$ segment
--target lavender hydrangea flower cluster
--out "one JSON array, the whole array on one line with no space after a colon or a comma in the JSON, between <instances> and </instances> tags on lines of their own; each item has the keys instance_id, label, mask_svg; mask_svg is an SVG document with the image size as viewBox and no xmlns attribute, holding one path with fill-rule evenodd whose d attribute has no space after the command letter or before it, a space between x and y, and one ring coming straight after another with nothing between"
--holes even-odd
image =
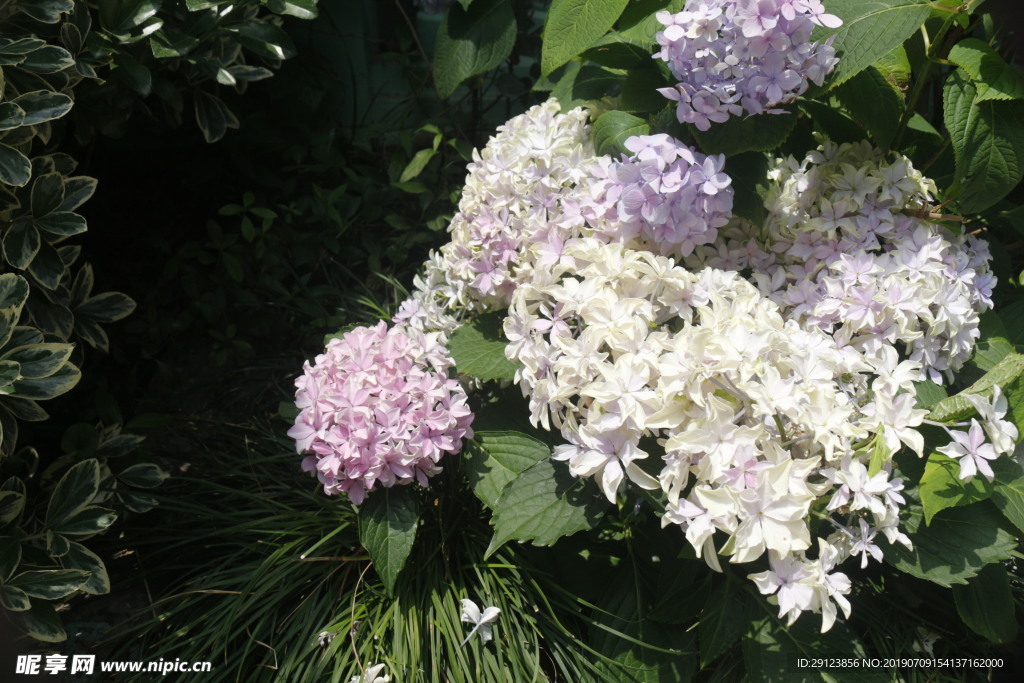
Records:
<instances>
[{"instance_id":1,"label":"lavender hydrangea flower cluster","mask_svg":"<svg viewBox=\"0 0 1024 683\"><path fill-rule=\"evenodd\" d=\"M616 161L605 155L591 165L588 196L582 201L581 212L596 235L610 242L616 242L668 256L688 256L697 246L715 241L718 229L730 220L733 201L731 179L723 171L724 155L702 155L670 136L662 134L630 137L625 144L633 155Z\"/></svg>"},{"instance_id":2,"label":"lavender hydrangea flower cluster","mask_svg":"<svg viewBox=\"0 0 1024 683\"><path fill-rule=\"evenodd\" d=\"M729 117L743 114L782 113L776 106L792 101L807 90L811 82L820 85L838 62L830 38L822 43L809 42L814 26L838 27L842 22L833 15L827 14L819 0L688 0L683 11L676 14L665 11L656 14L657 20L666 28L655 36L662 49L653 56L667 62L672 73L680 82L674 87L659 90L666 98L677 102L678 121L694 124L700 130L707 131L713 122L724 123Z\"/></svg>"},{"instance_id":3,"label":"lavender hydrangea flower cluster","mask_svg":"<svg viewBox=\"0 0 1024 683\"><path fill-rule=\"evenodd\" d=\"M428 478L440 472L439 461L444 454L460 452L463 438L472 438L472 417L463 388L446 374L452 363L446 349L432 336L399 325L389 329L384 321L373 327L360 327L328 342L325 352L304 365L304 374L296 379L296 404L300 412L288 435L295 439L298 453L311 452L302 462L303 471L315 471L327 494L346 493L354 504L361 504L367 493L376 486L390 487L416 481L425 487Z\"/></svg>"}]
</instances>

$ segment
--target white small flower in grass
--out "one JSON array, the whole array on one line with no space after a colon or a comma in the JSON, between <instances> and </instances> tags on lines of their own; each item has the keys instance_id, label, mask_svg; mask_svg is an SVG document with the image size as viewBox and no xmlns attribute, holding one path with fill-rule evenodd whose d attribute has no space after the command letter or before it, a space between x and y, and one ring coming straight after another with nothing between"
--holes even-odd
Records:
<instances>
[{"instance_id":1,"label":"white small flower in grass","mask_svg":"<svg viewBox=\"0 0 1024 683\"><path fill-rule=\"evenodd\" d=\"M494 606L486 607L481 614L481 610L471 599L461 599L460 603L462 607L461 621L474 624L473 628L462 642L461 646L465 645L473 635L479 631L480 637L485 644L493 638L492 625L497 619L501 610Z\"/></svg>"},{"instance_id":2,"label":"white small flower in grass","mask_svg":"<svg viewBox=\"0 0 1024 683\"><path fill-rule=\"evenodd\" d=\"M369 667L360 675L353 676L348 683L390 683L391 679L390 675L379 676L380 672L385 668L385 663L381 663Z\"/></svg>"},{"instance_id":3,"label":"white small flower in grass","mask_svg":"<svg viewBox=\"0 0 1024 683\"><path fill-rule=\"evenodd\" d=\"M949 433L955 440L946 446L937 448L938 452L959 460L960 466L959 479L968 480L980 471L990 481L994 481L994 474L988 462L997 458L998 454L992 444L987 442L985 432L976 419L972 419L968 433L953 430Z\"/></svg>"}]
</instances>

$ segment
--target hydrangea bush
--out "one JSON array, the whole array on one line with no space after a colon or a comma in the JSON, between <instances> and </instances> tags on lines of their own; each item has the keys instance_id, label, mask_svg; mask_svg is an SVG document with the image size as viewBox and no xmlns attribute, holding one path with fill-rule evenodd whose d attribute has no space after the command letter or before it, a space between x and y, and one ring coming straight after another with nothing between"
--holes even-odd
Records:
<instances>
[{"instance_id":1,"label":"hydrangea bush","mask_svg":"<svg viewBox=\"0 0 1024 683\"><path fill-rule=\"evenodd\" d=\"M994 310L1020 297L1016 281L998 281L990 241L1021 219L1013 203L1024 168L1024 78L998 55L989 20L977 21L972 7L890 0L880 3L903 23L887 23L861 4L839 0L698 0L652 3L643 17L620 2L554 1L546 17L540 83L558 95L509 120L474 156L447 243L429 257L393 321L335 338L297 382L300 416L291 433L328 493L345 492L356 505L374 502L373 486L425 480L472 439L459 467L492 516L494 535L487 556L509 541L546 545L589 529L630 540L631 526L655 519L665 553L685 538L682 554L729 578L700 611L701 665L711 663L743 636L756 649L808 612L821 615L815 630L843 632L882 570L955 589L957 612L967 626L995 643L1012 640L1017 629L1006 568L1024 528L1024 473L1014 455L1024 414L1024 356L1014 344L1021 323ZM942 79L949 152L938 139L921 93L931 79ZM726 606L741 593L770 606L771 615L732 629ZM405 562L368 533L363 540L379 569L394 575ZM861 642L846 636L828 642L830 651L864 654ZM923 31L925 56L913 65L909 56ZM395 518L415 503L387 500ZM507 392L514 383L526 401L520 405ZM622 56L646 48L644 62Z\"/></svg>"}]
</instances>

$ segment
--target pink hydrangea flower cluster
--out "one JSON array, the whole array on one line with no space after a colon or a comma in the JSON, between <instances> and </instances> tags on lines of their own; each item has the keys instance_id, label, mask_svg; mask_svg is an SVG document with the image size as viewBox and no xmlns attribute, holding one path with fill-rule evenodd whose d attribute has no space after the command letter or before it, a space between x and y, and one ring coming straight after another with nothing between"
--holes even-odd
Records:
<instances>
[{"instance_id":1,"label":"pink hydrangea flower cluster","mask_svg":"<svg viewBox=\"0 0 1024 683\"><path fill-rule=\"evenodd\" d=\"M616 161L607 156L599 157L590 168L589 197L581 203L581 212L598 237L667 256L687 256L699 245L715 242L719 228L727 224L732 215L733 195L730 177L723 172L724 155L705 156L668 135L632 136L624 143L633 156Z\"/></svg>"},{"instance_id":2,"label":"pink hydrangea flower cluster","mask_svg":"<svg viewBox=\"0 0 1024 683\"><path fill-rule=\"evenodd\" d=\"M296 404L300 412L288 435L295 439L298 453L313 453L302 461L303 471L315 471L327 494L346 493L355 505L361 504L367 493L376 486L389 487L414 481L427 486L427 479L441 471L438 462L445 453L460 453L463 438L472 438L472 417L463 388L446 373L452 362L436 335L427 335L400 325L390 329L383 321L373 327L360 327L330 341L313 364L305 363L304 374L296 379Z\"/></svg>"},{"instance_id":3,"label":"pink hydrangea flower cluster","mask_svg":"<svg viewBox=\"0 0 1024 683\"><path fill-rule=\"evenodd\" d=\"M667 62L672 74L681 81L674 87L659 90L666 98L678 102L677 115L679 121L694 124L699 130L708 130L713 122L724 122L731 116L744 114L781 113L775 107L793 100L807 90L810 81L820 86L838 62L830 38L822 43L811 42L810 37L815 25L833 28L841 26L841 20L825 12L820 0L688 0L683 11L675 14L665 11L656 14L658 21L666 28L655 36L662 49L653 56Z\"/></svg>"}]
</instances>

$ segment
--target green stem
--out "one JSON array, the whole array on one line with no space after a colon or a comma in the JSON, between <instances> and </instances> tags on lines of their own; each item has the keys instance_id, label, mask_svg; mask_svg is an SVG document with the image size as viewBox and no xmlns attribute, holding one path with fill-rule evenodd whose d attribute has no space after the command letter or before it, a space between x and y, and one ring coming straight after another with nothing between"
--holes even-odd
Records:
<instances>
[{"instance_id":1,"label":"green stem","mask_svg":"<svg viewBox=\"0 0 1024 683\"><path fill-rule=\"evenodd\" d=\"M898 149L910 120L914 116L918 104L925 90L925 86L930 82L935 65L946 61L943 57L937 57L935 47L941 45L957 13L952 11L944 21L933 40L929 41L926 28L923 24L921 29L926 47L926 61L923 71L915 82L907 101L904 113L900 120L895 137L890 149Z\"/></svg>"}]
</instances>

